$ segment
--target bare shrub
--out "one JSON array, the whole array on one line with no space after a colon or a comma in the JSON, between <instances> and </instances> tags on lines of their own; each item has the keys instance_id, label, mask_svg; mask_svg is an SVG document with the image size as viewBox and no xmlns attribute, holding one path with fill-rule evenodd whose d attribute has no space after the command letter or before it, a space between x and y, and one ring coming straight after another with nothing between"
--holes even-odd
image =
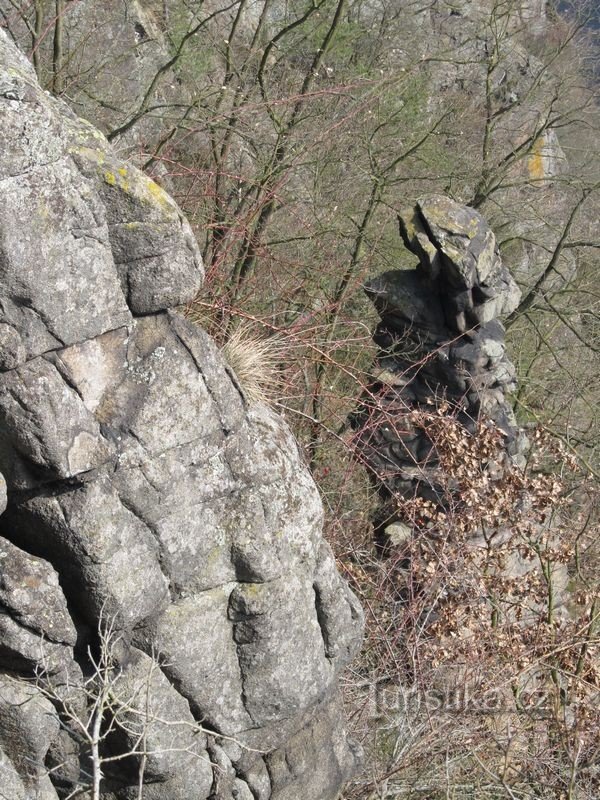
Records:
<instances>
[{"instance_id":1,"label":"bare shrub","mask_svg":"<svg viewBox=\"0 0 600 800\"><path fill-rule=\"evenodd\" d=\"M430 413L414 412L412 421L428 433L439 468L435 476L440 499L437 503L417 498L394 498L396 517L406 521L406 535L388 547L385 558L365 558L358 547L350 575L370 618L367 644L362 660L347 676L347 691L354 724L368 752L366 773L346 793L347 800L373 798L557 798L593 800L600 789L600 756L598 744L600 682L598 654L600 612L597 578L581 565L589 563L589 551L598 535L595 486L560 445L537 430L527 468L522 470L507 463L500 431L482 420L471 436L444 407Z\"/></svg>"}]
</instances>

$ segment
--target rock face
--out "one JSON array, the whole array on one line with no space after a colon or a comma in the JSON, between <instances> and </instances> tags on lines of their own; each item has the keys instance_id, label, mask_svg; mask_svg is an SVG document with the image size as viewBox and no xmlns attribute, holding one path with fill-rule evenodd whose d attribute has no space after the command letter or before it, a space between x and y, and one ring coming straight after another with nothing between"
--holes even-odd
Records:
<instances>
[{"instance_id":1,"label":"rock face","mask_svg":"<svg viewBox=\"0 0 600 800\"><path fill-rule=\"evenodd\" d=\"M382 319L373 337L380 349L373 381L363 406L352 422L358 431L357 448L373 475L385 501L397 494L406 498L418 495L435 502L438 498L435 476L439 466L433 457L432 443L424 430L413 422L413 412L421 408L428 412L444 406L470 432L481 415L493 421L504 433L507 456L518 463L526 443L504 394L515 387L515 369L505 354L504 329L497 317L515 310L521 293L500 259L493 233L479 213L437 194L423 199L399 216L400 232L406 247L420 259L417 268L410 270L392 270L367 283L366 290Z\"/></svg>"},{"instance_id":2,"label":"rock face","mask_svg":"<svg viewBox=\"0 0 600 800\"><path fill-rule=\"evenodd\" d=\"M336 686L337 675L361 644L362 615L358 603L337 573L330 549L321 537L322 509L318 493L282 420L264 406L248 406L244 393L209 337L172 308L192 300L202 281L202 264L191 230L172 199L157 185L116 158L102 135L40 89L29 65L0 30L0 468L6 480L8 505L0 520L0 741L11 800L61 797L90 782L89 746L75 734L74 715L86 719L99 687L93 664L106 663L114 721L109 735L102 734L99 756L131 754L102 766L101 798L116 800L136 797L140 773L149 800L298 800L333 800L356 766L355 752L346 739Z\"/></svg>"}]
</instances>

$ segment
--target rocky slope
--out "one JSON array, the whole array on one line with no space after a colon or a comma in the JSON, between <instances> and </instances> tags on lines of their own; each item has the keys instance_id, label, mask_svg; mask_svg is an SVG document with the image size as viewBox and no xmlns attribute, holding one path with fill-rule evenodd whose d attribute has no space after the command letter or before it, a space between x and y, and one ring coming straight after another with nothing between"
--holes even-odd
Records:
<instances>
[{"instance_id":1,"label":"rocky slope","mask_svg":"<svg viewBox=\"0 0 600 800\"><path fill-rule=\"evenodd\" d=\"M202 263L190 228L172 199L157 185L114 155L103 136L39 87L29 64L0 30L0 468L6 479L7 507L0 520L0 737L3 796L14 800L65 797L78 785L107 800L138 797L138 781L144 785L143 797L164 800L331 800L357 765L355 753L344 732L335 679L360 645L362 617L359 605L337 573L331 551L321 536L322 512L319 496L284 422L266 407L247 404L243 391L209 337L172 308L192 299L202 282Z\"/></svg>"}]
</instances>

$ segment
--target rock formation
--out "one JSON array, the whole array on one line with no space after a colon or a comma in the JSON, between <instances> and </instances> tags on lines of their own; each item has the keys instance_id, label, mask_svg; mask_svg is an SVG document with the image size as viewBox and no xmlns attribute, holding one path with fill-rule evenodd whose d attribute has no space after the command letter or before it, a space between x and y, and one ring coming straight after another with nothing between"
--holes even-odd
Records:
<instances>
[{"instance_id":1,"label":"rock formation","mask_svg":"<svg viewBox=\"0 0 600 800\"><path fill-rule=\"evenodd\" d=\"M359 605L337 573L331 551L321 536L322 508L316 488L283 421L266 407L247 404L243 391L209 337L173 308L193 299L202 281L202 263L190 227L171 198L157 185L116 157L101 134L40 88L28 63L0 30L0 468L6 480L8 507L0 519L0 705L1 793L13 800L65 797L77 785L93 784L93 761L73 717L88 718L86 704L101 687L93 666L106 663L114 725L96 757L134 753L128 758L105 763L98 795L107 800L137 798L140 773L148 800L332 800L355 768L356 756L344 733L335 678L360 645L362 617ZM71 719L60 716L61 702L72 711Z\"/></svg>"},{"instance_id":2,"label":"rock formation","mask_svg":"<svg viewBox=\"0 0 600 800\"><path fill-rule=\"evenodd\" d=\"M400 232L407 248L420 259L415 269L389 271L369 282L365 290L382 318L373 337L380 349L372 385L353 423L358 430L357 447L385 501L395 496L408 498L418 496L438 502L440 498L435 474L439 468L427 431L414 423L413 412L421 408L429 412L443 406L471 433L480 415L494 422L504 433L507 457L519 464L527 440L517 425L505 394L515 386L515 370L505 353L504 328L497 318L516 309L521 293L500 258L493 233L479 213L437 194L423 199L399 216ZM386 525L392 522L387 508L382 517Z\"/></svg>"},{"instance_id":3,"label":"rock formation","mask_svg":"<svg viewBox=\"0 0 600 800\"><path fill-rule=\"evenodd\" d=\"M381 499L374 521L376 542L383 557L390 556L399 618L412 597L434 586L423 613L431 627L426 630L433 646L457 648L442 669L429 677L434 687L453 690L467 679L457 666L465 661L461 646L470 647L473 619L470 609L487 595L481 587L485 580L502 587L502 598L478 606L478 611L492 627L499 623L525 630L546 617L548 600L538 582L536 549L561 547L560 514L545 513L558 502L544 481L524 470L530 442L516 422L507 393L515 389L515 370L505 351L504 329L497 317L512 312L519 304L520 292L500 258L492 231L479 213L438 194L423 198L399 216L400 232L407 248L419 258L415 269L389 271L369 282L365 287L381 318L373 338L380 348L372 379L351 422L356 431L356 454L369 472ZM564 561L556 557L548 568L552 587L551 612L558 616L565 614L567 575ZM427 571L436 568L431 553L445 553L437 578Z\"/></svg>"}]
</instances>

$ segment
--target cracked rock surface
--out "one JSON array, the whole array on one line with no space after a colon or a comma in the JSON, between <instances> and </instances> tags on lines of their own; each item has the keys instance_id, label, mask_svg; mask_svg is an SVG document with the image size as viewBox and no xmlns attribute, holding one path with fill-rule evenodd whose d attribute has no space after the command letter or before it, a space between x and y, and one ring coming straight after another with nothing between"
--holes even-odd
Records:
<instances>
[{"instance_id":1,"label":"cracked rock surface","mask_svg":"<svg viewBox=\"0 0 600 800\"><path fill-rule=\"evenodd\" d=\"M115 156L101 134L41 90L27 61L0 30L0 472L0 510L8 502L0 521L0 753L11 800L65 797L90 774L87 754L70 727L59 725L60 696L85 715L85 697L72 697L89 676L101 624L109 619L119 641L112 654L121 721L103 745L109 753L135 753L104 770L102 798L109 800L137 797L140 719L152 720L144 734L144 797L159 800L333 800L356 767L356 754L345 735L336 677L360 646L363 612L336 570L331 550L322 538L322 507L317 491L285 423L265 406L251 406L210 338L173 308L193 299L203 279L201 259L189 225L171 198L156 184Z\"/></svg>"}]
</instances>

